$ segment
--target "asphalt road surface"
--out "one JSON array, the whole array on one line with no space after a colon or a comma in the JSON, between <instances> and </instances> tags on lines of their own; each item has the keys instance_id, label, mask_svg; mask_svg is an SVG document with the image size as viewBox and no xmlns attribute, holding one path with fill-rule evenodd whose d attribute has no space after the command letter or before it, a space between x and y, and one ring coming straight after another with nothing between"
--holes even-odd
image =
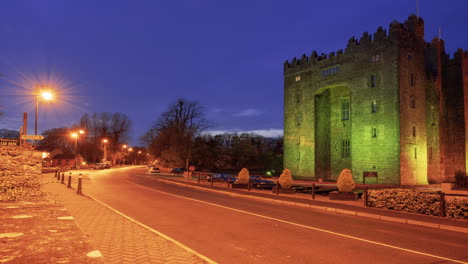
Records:
<instances>
[{"instance_id":1,"label":"asphalt road surface","mask_svg":"<svg viewBox=\"0 0 468 264\"><path fill-rule=\"evenodd\" d=\"M404 263L468 263L468 234L425 227L376 220L368 218L322 212L309 209L274 204L209 192L171 184L158 180L157 176L145 174L145 167L136 167L93 172L84 183L84 193L90 195L132 218L174 239L218 263Z\"/></svg>"}]
</instances>

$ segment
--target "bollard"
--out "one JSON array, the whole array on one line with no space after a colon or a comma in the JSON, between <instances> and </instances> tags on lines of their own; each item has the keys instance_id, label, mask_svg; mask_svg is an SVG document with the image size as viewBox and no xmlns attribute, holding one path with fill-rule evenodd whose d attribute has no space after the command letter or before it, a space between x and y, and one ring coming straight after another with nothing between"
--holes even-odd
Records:
<instances>
[{"instance_id":1,"label":"bollard","mask_svg":"<svg viewBox=\"0 0 468 264\"><path fill-rule=\"evenodd\" d=\"M80 173L78 177L78 181L77 194L80 194L81 196L82 192L82 174Z\"/></svg>"},{"instance_id":2,"label":"bollard","mask_svg":"<svg viewBox=\"0 0 468 264\"><path fill-rule=\"evenodd\" d=\"M368 187L365 187L364 190L363 196L364 206L367 207L368 207Z\"/></svg>"},{"instance_id":3,"label":"bollard","mask_svg":"<svg viewBox=\"0 0 468 264\"><path fill-rule=\"evenodd\" d=\"M230 183L231 179L231 175L230 177L229 175L227 183L227 188L229 188Z\"/></svg>"},{"instance_id":4,"label":"bollard","mask_svg":"<svg viewBox=\"0 0 468 264\"><path fill-rule=\"evenodd\" d=\"M54 177L57 178L57 176L58 170L55 170L55 174Z\"/></svg>"},{"instance_id":5,"label":"bollard","mask_svg":"<svg viewBox=\"0 0 468 264\"><path fill-rule=\"evenodd\" d=\"M59 170L58 170L56 175L56 179L59 180L60 178L61 171Z\"/></svg>"},{"instance_id":6,"label":"bollard","mask_svg":"<svg viewBox=\"0 0 468 264\"><path fill-rule=\"evenodd\" d=\"M446 212L445 197L445 193L443 192L439 192L440 198L439 196L440 204L440 209L439 216L444 217L446 217Z\"/></svg>"},{"instance_id":7,"label":"bollard","mask_svg":"<svg viewBox=\"0 0 468 264\"><path fill-rule=\"evenodd\" d=\"M279 195L279 181L277 181L276 184L276 195Z\"/></svg>"},{"instance_id":8,"label":"bollard","mask_svg":"<svg viewBox=\"0 0 468 264\"><path fill-rule=\"evenodd\" d=\"M61 184L64 184L64 181L65 173L63 173L61 179Z\"/></svg>"},{"instance_id":9,"label":"bollard","mask_svg":"<svg viewBox=\"0 0 468 264\"><path fill-rule=\"evenodd\" d=\"M312 186L312 198L314 201L315 197L315 183L313 183Z\"/></svg>"},{"instance_id":10,"label":"bollard","mask_svg":"<svg viewBox=\"0 0 468 264\"><path fill-rule=\"evenodd\" d=\"M68 177L68 181L67 188L71 188L72 173L70 173Z\"/></svg>"}]
</instances>

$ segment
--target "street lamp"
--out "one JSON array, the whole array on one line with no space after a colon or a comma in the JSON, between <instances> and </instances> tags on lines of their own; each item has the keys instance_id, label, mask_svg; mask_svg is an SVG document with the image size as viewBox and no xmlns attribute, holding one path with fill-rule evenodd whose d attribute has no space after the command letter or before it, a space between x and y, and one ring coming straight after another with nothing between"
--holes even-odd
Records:
<instances>
[{"instance_id":1,"label":"street lamp","mask_svg":"<svg viewBox=\"0 0 468 264\"><path fill-rule=\"evenodd\" d=\"M37 90L36 98L35 117L35 135L38 135L38 115L39 99L41 99L45 101L49 101L53 99L53 93L49 91L38 91L37 86L36 84L36 92Z\"/></svg>"},{"instance_id":2,"label":"street lamp","mask_svg":"<svg viewBox=\"0 0 468 264\"><path fill-rule=\"evenodd\" d=\"M122 165L125 165L125 150L127 147L127 146L125 143L122 147L122 154L123 160Z\"/></svg>"},{"instance_id":3,"label":"street lamp","mask_svg":"<svg viewBox=\"0 0 468 264\"><path fill-rule=\"evenodd\" d=\"M130 152L129 154L129 160L131 161L131 165L133 165L133 160L130 156ZM131 152L133 151L133 148L129 148L128 151Z\"/></svg>"},{"instance_id":4,"label":"street lamp","mask_svg":"<svg viewBox=\"0 0 468 264\"><path fill-rule=\"evenodd\" d=\"M106 162L107 160L107 145L108 141L107 139L103 139L102 141L104 150L104 155L103 162Z\"/></svg>"},{"instance_id":5,"label":"street lamp","mask_svg":"<svg viewBox=\"0 0 468 264\"><path fill-rule=\"evenodd\" d=\"M78 139L80 134L84 134L85 133L84 130L78 130L80 131L71 133L71 137L75 139L74 148L75 146L75 168L77 168L77 162L78 148L77 150Z\"/></svg>"}]
</instances>

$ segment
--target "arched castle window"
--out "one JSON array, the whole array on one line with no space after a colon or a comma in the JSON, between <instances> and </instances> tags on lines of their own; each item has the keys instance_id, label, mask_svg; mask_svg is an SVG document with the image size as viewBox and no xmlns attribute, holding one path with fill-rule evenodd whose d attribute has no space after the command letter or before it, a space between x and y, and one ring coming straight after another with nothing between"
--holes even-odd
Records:
<instances>
[{"instance_id":1,"label":"arched castle window","mask_svg":"<svg viewBox=\"0 0 468 264\"><path fill-rule=\"evenodd\" d=\"M416 100L414 96L410 96L410 107L414 109L416 108Z\"/></svg>"}]
</instances>

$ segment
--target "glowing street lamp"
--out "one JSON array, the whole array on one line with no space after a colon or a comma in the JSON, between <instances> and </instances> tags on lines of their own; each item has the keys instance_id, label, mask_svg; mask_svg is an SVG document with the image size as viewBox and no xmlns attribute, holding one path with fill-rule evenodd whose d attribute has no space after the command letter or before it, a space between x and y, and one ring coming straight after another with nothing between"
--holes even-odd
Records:
<instances>
[{"instance_id":1,"label":"glowing street lamp","mask_svg":"<svg viewBox=\"0 0 468 264\"><path fill-rule=\"evenodd\" d=\"M50 91L38 91L36 95L36 99L35 116L35 135L38 135L38 115L39 101L40 99L44 101L50 101L52 100L54 96L52 92ZM36 84L36 91L38 90Z\"/></svg>"},{"instance_id":2,"label":"glowing street lamp","mask_svg":"<svg viewBox=\"0 0 468 264\"><path fill-rule=\"evenodd\" d=\"M108 141L107 139L103 139L102 141L104 148L104 155L103 162L106 162L107 160L107 145Z\"/></svg>"},{"instance_id":3,"label":"glowing street lamp","mask_svg":"<svg viewBox=\"0 0 468 264\"><path fill-rule=\"evenodd\" d=\"M84 134L85 132L84 130L80 130L77 132L73 132L71 133L71 137L75 139L75 145L74 143L75 151L75 169L77 166L77 158L78 152L77 148L78 140L80 134Z\"/></svg>"}]
</instances>

